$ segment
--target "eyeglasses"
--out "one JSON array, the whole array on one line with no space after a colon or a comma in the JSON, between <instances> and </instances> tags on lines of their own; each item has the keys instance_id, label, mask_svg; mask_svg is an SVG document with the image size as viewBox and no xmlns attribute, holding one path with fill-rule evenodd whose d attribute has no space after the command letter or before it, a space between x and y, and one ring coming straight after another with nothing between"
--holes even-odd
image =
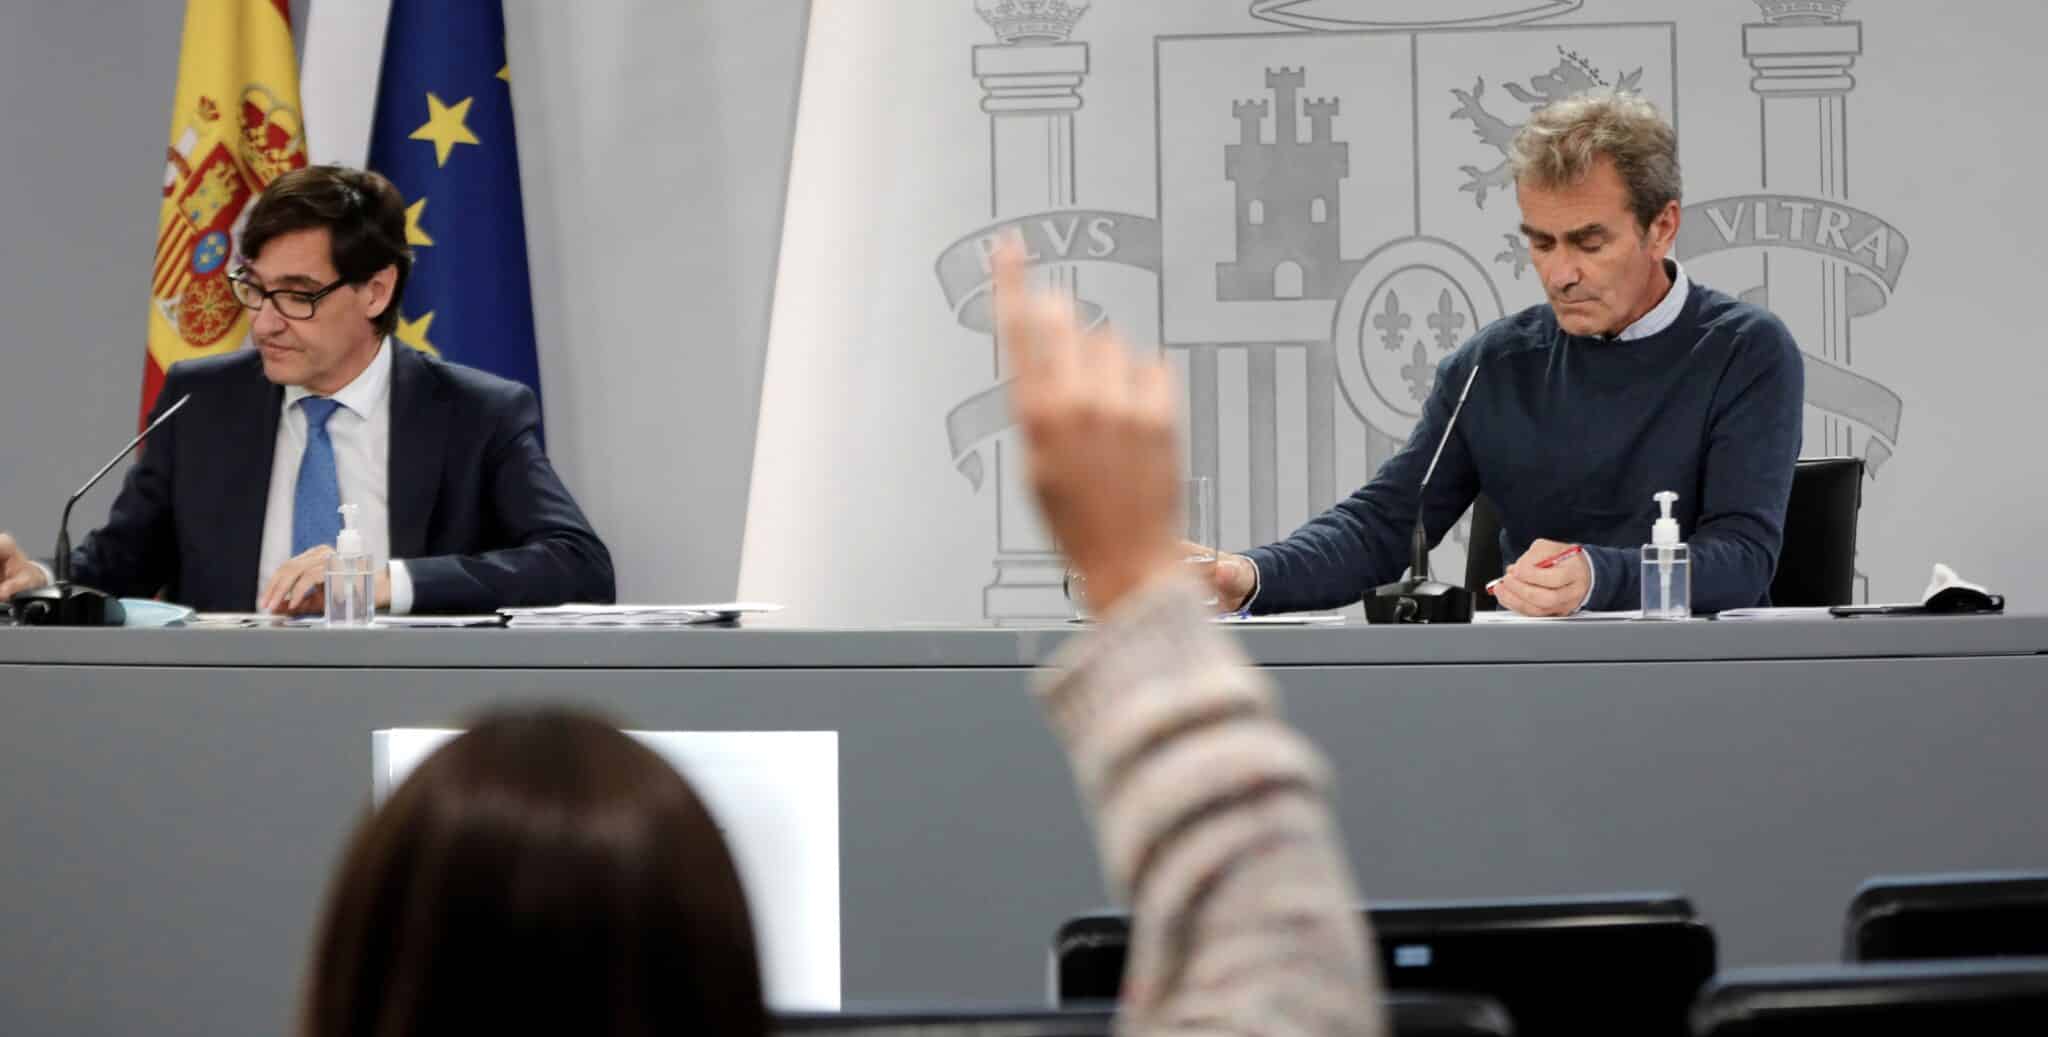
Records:
<instances>
[{"instance_id":1,"label":"eyeglasses","mask_svg":"<svg viewBox=\"0 0 2048 1037\"><path fill-rule=\"evenodd\" d=\"M319 301L346 283L346 278L339 279L324 287L311 292L293 289L267 290L240 273L229 277L233 295L239 304L252 311L260 310L266 300L271 301L280 315L288 319L303 320L313 318Z\"/></svg>"}]
</instances>

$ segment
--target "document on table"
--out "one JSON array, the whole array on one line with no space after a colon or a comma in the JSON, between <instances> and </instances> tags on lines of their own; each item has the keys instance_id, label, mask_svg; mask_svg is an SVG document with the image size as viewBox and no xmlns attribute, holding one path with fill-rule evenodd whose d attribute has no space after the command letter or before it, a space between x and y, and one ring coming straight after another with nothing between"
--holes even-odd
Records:
<instances>
[{"instance_id":1,"label":"document on table","mask_svg":"<svg viewBox=\"0 0 2048 1037\"><path fill-rule=\"evenodd\" d=\"M187 628L281 628L291 625L293 617L270 613L200 612L184 621Z\"/></svg>"},{"instance_id":2,"label":"document on table","mask_svg":"<svg viewBox=\"0 0 2048 1037\"><path fill-rule=\"evenodd\" d=\"M1298 626L1343 624L1346 620L1344 613L1291 613L1251 616L1232 613L1216 617L1216 622L1228 625L1257 626Z\"/></svg>"},{"instance_id":3,"label":"document on table","mask_svg":"<svg viewBox=\"0 0 2048 1037\"><path fill-rule=\"evenodd\" d=\"M1501 624L1624 621L1641 620L1641 610L1611 611L1584 611L1556 617L1531 617L1503 609L1498 611L1475 612L1472 619L1474 624Z\"/></svg>"},{"instance_id":4,"label":"document on table","mask_svg":"<svg viewBox=\"0 0 2048 1037\"><path fill-rule=\"evenodd\" d=\"M778 612L783 606L767 603L726 602L722 603L602 605L576 604L541 608L509 608L498 611L512 628L612 627L672 628L734 621L745 615Z\"/></svg>"},{"instance_id":5,"label":"document on table","mask_svg":"<svg viewBox=\"0 0 2048 1037\"><path fill-rule=\"evenodd\" d=\"M1715 619L1734 621L1776 620L1830 620L1834 618L1828 606L1782 606L1778 607L1754 607L1725 610L1716 614Z\"/></svg>"},{"instance_id":6,"label":"document on table","mask_svg":"<svg viewBox=\"0 0 2048 1037\"><path fill-rule=\"evenodd\" d=\"M373 621L373 626L383 628L439 629L446 628L481 628L498 627L505 624L504 617L494 614L461 614L439 615L435 614L377 615Z\"/></svg>"}]
</instances>

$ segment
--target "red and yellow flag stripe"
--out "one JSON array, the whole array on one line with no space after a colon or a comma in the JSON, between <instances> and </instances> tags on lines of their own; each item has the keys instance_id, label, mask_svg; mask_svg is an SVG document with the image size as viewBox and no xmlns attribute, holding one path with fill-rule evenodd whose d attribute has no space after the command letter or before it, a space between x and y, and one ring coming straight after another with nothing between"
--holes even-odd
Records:
<instances>
[{"instance_id":1,"label":"red and yellow flag stripe","mask_svg":"<svg viewBox=\"0 0 2048 1037\"><path fill-rule=\"evenodd\" d=\"M146 417L153 406L166 370L175 362L239 349L247 334L247 316L228 291L238 233L248 205L278 174L307 164L307 150L287 0L187 0L179 72L171 114L156 251L153 257L146 365L140 413Z\"/></svg>"}]
</instances>

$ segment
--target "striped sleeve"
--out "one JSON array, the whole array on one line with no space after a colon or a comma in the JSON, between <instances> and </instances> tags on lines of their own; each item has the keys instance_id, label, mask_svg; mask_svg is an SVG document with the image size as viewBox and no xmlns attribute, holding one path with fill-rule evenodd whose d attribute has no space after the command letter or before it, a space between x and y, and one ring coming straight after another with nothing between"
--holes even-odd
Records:
<instances>
[{"instance_id":1,"label":"striped sleeve","mask_svg":"<svg viewBox=\"0 0 2048 1037\"><path fill-rule=\"evenodd\" d=\"M1101 858L1111 892L1133 906L1133 931L1119 1023L1124 1034L1384 1035L1368 941L1326 801L1327 771L1319 752L1280 719L1270 685L1198 605L1192 587L1175 578L1158 581L1121 603L1097 630L1067 645L1037 685L1054 730L1067 746L1082 796L1093 812Z\"/></svg>"}]
</instances>

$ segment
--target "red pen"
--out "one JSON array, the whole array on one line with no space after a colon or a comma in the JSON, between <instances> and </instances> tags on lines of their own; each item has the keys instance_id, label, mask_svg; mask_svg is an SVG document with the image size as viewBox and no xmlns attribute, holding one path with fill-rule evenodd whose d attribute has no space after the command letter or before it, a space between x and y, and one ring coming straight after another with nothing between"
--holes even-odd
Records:
<instances>
[{"instance_id":1,"label":"red pen","mask_svg":"<svg viewBox=\"0 0 2048 1037\"><path fill-rule=\"evenodd\" d=\"M1582 553L1582 545L1574 544L1536 563L1535 567L1545 569L1553 568L1559 563L1575 555ZM1485 588L1488 593L1492 593L1504 577L1491 580Z\"/></svg>"}]
</instances>

